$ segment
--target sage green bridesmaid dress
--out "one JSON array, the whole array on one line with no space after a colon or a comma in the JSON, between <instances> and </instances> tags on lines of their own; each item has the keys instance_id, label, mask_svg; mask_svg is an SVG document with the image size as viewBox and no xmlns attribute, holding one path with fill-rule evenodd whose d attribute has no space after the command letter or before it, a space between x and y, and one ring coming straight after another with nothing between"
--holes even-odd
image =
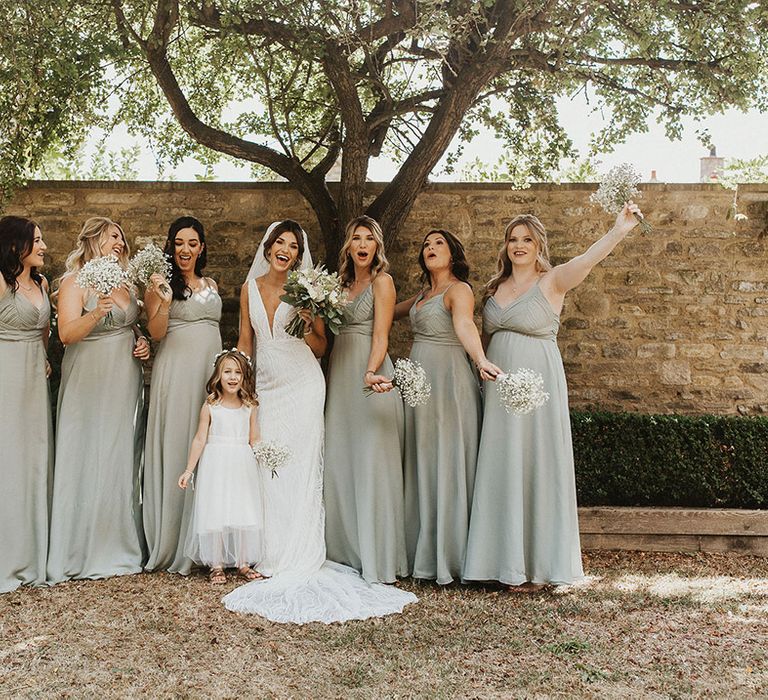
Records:
<instances>
[{"instance_id":1,"label":"sage green bridesmaid dress","mask_svg":"<svg viewBox=\"0 0 768 700\"><path fill-rule=\"evenodd\" d=\"M356 568L367 582L394 583L397 578L408 575L404 527L402 453L403 447L403 410L401 398L394 391L383 394L363 395L363 380L371 347L374 313L374 293L370 285L344 309L345 323L335 341L329 364L325 421L324 488L326 519L326 546L328 559ZM391 377L393 369L391 359L386 356L378 372Z\"/></svg>"},{"instance_id":2,"label":"sage green bridesmaid dress","mask_svg":"<svg viewBox=\"0 0 768 700\"><path fill-rule=\"evenodd\" d=\"M223 349L219 327L222 309L222 299L209 283L204 288L183 300L173 300L170 305L167 334L160 343L153 363L146 439L143 493L143 522L149 556L145 568L149 570L167 569L179 573L188 573L194 564L183 553L184 534L192 513L193 489L182 490L177 486L178 479L185 466L191 442L197 428L200 411L206 395L205 384L212 371L215 356Z\"/></svg>"},{"instance_id":3,"label":"sage green bridesmaid dress","mask_svg":"<svg viewBox=\"0 0 768 700\"><path fill-rule=\"evenodd\" d=\"M0 593L11 591L23 584L44 585L48 544L49 498L53 461L53 437L49 389L46 377L46 354L41 336L50 318L50 307L47 294L43 293L43 301L40 309L21 294L8 289L0 300L0 443L2 451L0 462L0 480L2 484L3 504L0 510Z\"/></svg>"},{"instance_id":4,"label":"sage green bridesmaid dress","mask_svg":"<svg viewBox=\"0 0 768 700\"><path fill-rule=\"evenodd\" d=\"M444 292L421 303L421 295L410 309L410 317L414 338L410 358L421 363L431 384L431 397L426 404L413 408L405 406L406 431L405 466L405 500L407 553L413 577L436 580L440 584L448 584L462 575L473 490L480 426L481 404L479 386L473 367L454 331L451 315L444 306Z\"/></svg>"},{"instance_id":5,"label":"sage green bridesmaid dress","mask_svg":"<svg viewBox=\"0 0 768 700\"><path fill-rule=\"evenodd\" d=\"M550 399L543 407L523 416L508 415L499 402L495 384L488 381L464 580L492 580L513 586L528 582L547 584L569 584L583 577L580 549L573 456L566 379L556 339L560 321L537 284L502 309L493 297L487 301L484 310L484 329L491 337L487 353L488 359L508 373L526 367L541 373Z\"/></svg>"},{"instance_id":6,"label":"sage green bridesmaid dress","mask_svg":"<svg viewBox=\"0 0 768 700\"><path fill-rule=\"evenodd\" d=\"M143 384L141 363L133 357L134 335L131 327L138 319L139 309L133 293L125 311L115 304L112 311L113 321L109 327L103 318L85 339L66 347L62 364L57 414L56 465L54 477L47 579L52 584L69 579L93 579L140 572L142 568L143 544L139 498L140 467L143 442L142 403ZM96 299L91 296L86 305L86 311L95 307Z\"/></svg>"}]
</instances>

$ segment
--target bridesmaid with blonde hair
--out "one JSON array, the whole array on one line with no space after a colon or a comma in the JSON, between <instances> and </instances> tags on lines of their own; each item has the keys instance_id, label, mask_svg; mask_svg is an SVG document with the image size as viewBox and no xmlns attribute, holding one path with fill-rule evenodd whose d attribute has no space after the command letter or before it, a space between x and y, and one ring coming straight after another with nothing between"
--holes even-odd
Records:
<instances>
[{"instance_id":1,"label":"bridesmaid with blonde hair","mask_svg":"<svg viewBox=\"0 0 768 700\"><path fill-rule=\"evenodd\" d=\"M149 344L143 336L134 337L139 308L133 290L124 285L106 296L78 285L77 274L88 261L113 254L124 268L130 252L121 226L105 217L89 217L80 232L75 250L69 255L58 291L58 326L61 342L66 346L62 364L57 415L56 469L54 477L47 579L51 584L70 579L99 578L142 571L143 539L139 501L139 471L142 448L142 369L140 361L149 358ZM112 320L108 325L104 320L111 311Z\"/></svg>"},{"instance_id":2,"label":"bridesmaid with blonde hair","mask_svg":"<svg viewBox=\"0 0 768 700\"><path fill-rule=\"evenodd\" d=\"M344 323L334 344L329 363L325 420L324 489L326 512L326 542L328 559L355 567L367 582L391 583L408 574L404 527L402 461L403 435L403 409L399 396L390 392L393 366L387 353L389 332L393 321L396 293L384 248L383 234L379 223L366 215L349 221L339 259L339 275L349 295L349 302L344 311ZM362 388L367 387L374 393L365 397Z\"/></svg>"},{"instance_id":3,"label":"bridesmaid with blonde hair","mask_svg":"<svg viewBox=\"0 0 768 700\"><path fill-rule=\"evenodd\" d=\"M191 516L192 496L176 487L178 467L185 460L198 423L199 408L205 397L205 384L215 358L222 345L219 325L222 309L222 301L215 282L203 274L208 259L204 226L195 217L183 216L170 223L164 250L172 267L170 285L159 275L153 275L145 296L147 326L153 340L159 342L152 369L146 443L143 491L143 522L148 551L147 570L167 569L177 573L188 574L193 563L184 553L183 533Z\"/></svg>"},{"instance_id":4,"label":"bridesmaid with blonde hair","mask_svg":"<svg viewBox=\"0 0 768 700\"><path fill-rule=\"evenodd\" d=\"M10 591L23 584L45 584L45 567L48 544L48 500L53 461L53 441L50 399L47 378L51 371L46 356L49 333L50 310L47 281L40 273L46 248L40 229L33 220L15 216L0 217L0 384L4 397L0 404L0 443L4 452L0 474L3 486L3 506L0 510L0 593Z\"/></svg>"},{"instance_id":5,"label":"bridesmaid with blonde hair","mask_svg":"<svg viewBox=\"0 0 768 700\"><path fill-rule=\"evenodd\" d=\"M637 223L638 207L629 201L620 212L612 229L582 254L557 267L550 265L546 232L538 218L529 214L517 216L507 226L498 259L498 272L486 286L483 311L483 337L489 358L509 373L523 367L541 373L550 399L544 406L526 415L508 415L500 403L495 385L488 385L477 467L477 474L463 579L468 580L494 580L508 585L512 591L535 591L548 584L569 584L583 578L578 525L574 467L566 379L556 339L565 294L583 281L595 265L604 259Z\"/></svg>"},{"instance_id":6,"label":"bridesmaid with blonde hair","mask_svg":"<svg viewBox=\"0 0 768 700\"><path fill-rule=\"evenodd\" d=\"M409 315L414 338L410 357L423 366L432 388L431 397L425 405L405 408L405 501L407 553L413 577L436 580L438 584L448 584L462 575L474 482L481 413L480 390L472 361L483 379L493 379L500 370L486 358L473 318L474 296L468 281L469 267L461 241L449 231L436 229L428 232L423 241L418 259L425 285L421 292L396 306L396 318Z\"/></svg>"}]
</instances>

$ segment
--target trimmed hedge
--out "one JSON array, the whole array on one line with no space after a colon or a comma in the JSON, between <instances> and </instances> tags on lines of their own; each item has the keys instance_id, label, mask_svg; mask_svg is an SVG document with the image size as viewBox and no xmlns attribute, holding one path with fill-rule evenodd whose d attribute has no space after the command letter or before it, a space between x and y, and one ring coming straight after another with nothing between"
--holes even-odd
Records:
<instances>
[{"instance_id":1,"label":"trimmed hedge","mask_svg":"<svg viewBox=\"0 0 768 700\"><path fill-rule=\"evenodd\" d=\"M760 417L652 415L642 414L571 411L578 502L580 506L674 506L689 507L768 508L768 418Z\"/></svg>"}]
</instances>

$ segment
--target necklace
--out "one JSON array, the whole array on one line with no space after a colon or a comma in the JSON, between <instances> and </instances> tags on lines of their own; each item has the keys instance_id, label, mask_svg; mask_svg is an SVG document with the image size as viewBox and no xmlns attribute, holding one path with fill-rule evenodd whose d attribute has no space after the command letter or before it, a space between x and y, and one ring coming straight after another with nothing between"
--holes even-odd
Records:
<instances>
[{"instance_id":1,"label":"necklace","mask_svg":"<svg viewBox=\"0 0 768 700\"><path fill-rule=\"evenodd\" d=\"M17 281L20 287L25 290L29 292L33 291L34 286L33 284L29 286L24 285L17 279Z\"/></svg>"}]
</instances>

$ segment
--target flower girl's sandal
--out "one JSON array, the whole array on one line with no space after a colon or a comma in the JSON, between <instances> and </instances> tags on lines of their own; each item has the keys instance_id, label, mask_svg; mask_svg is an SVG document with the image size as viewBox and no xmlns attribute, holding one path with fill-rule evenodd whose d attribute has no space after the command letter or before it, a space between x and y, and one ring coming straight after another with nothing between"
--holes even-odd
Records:
<instances>
[{"instance_id":1,"label":"flower girl's sandal","mask_svg":"<svg viewBox=\"0 0 768 700\"><path fill-rule=\"evenodd\" d=\"M260 580L264 578L262 574L252 568L247 566L243 566L238 569L238 573L239 577L247 581Z\"/></svg>"},{"instance_id":2,"label":"flower girl's sandal","mask_svg":"<svg viewBox=\"0 0 768 700\"><path fill-rule=\"evenodd\" d=\"M213 584L222 584L226 583L226 575L223 569L219 567L215 567L210 569L209 576L209 581Z\"/></svg>"}]
</instances>

